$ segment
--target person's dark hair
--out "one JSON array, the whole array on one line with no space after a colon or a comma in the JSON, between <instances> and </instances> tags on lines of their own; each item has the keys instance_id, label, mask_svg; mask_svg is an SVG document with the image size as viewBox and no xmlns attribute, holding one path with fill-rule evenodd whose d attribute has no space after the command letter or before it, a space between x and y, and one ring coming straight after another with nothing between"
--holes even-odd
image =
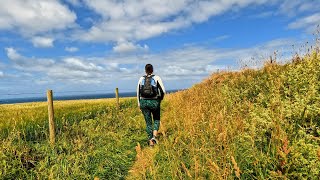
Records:
<instances>
[{"instance_id":1,"label":"person's dark hair","mask_svg":"<svg viewBox=\"0 0 320 180\"><path fill-rule=\"evenodd\" d=\"M150 64L146 64L145 69L145 71L148 75L153 73L153 66Z\"/></svg>"}]
</instances>

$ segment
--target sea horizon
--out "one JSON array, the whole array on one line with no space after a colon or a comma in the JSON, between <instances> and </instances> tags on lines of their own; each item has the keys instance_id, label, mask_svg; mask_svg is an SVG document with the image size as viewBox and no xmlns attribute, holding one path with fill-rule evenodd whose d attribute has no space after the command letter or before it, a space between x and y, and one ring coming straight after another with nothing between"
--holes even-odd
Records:
<instances>
[{"instance_id":1,"label":"sea horizon","mask_svg":"<svg viewBox=\"0 0 320 180\"><path fill-rule=\"evenodd\" d=\"M100 93L98 94L83 94L63 95L55 95L53 96L53 100L74 100L93 99L113 98L117 97L115 93ZM47 101L47 97L45 96L35 96L33 97L29 97L5 98L1 99L0 97L0 104L13 104L22 103L39 102L43 102ZM119 96L120 98L125 97L136 97L136 92L119 92ZM179 91L180 90L170 90L166 92L169 93L171 93Z\"/></svg>"}]
</instances>

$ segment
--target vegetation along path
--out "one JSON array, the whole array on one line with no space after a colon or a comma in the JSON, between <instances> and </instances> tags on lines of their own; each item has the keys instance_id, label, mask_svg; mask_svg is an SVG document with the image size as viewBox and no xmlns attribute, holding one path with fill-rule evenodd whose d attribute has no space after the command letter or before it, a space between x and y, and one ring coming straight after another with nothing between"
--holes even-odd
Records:
<instances>
[{"instance_id":1,"label":"vegetation along path","mask_svg":"<svg viewBox=\"0 0 320 180\"><path fill-rule=\"evenodd\" d=\"M166 98L166 103L160 130L166 135L156 149L146 149L138 153L137 161L129 175L131 179L239 179L320 179L320 53L312 53L302 57L294 57L291 62L286 64L266 63L262 69L258 70L245 69L239 72L221 72L213 75L204 81L187 90L175 93Z\"/></svg>"},{"instance_id":2,"label":"vegetation along path","mask_svg":"<svg viewBox=\"0 0 320 180\"><path fill-rule=\"evenodd\" d=\"M145 140L144 122L142 120L141 114L136 107L136 102L134 98L121 99L121 111L117 110L113 99L107 100L55 101L56 128L57 130L56 143L53 149L50 145L47 138L48 134L47 108L46 103L32 103L9 105L1 105L0 108L1 141L0 146L0 179L98 179L124 179L127 175L128 171L136 158L135 147L137 143L143 144Z\"/></svg>"},{"instance_id":3,"label":"vegetation along path","mask_svg":"<svg viewBox=\"0 0 320 180\"><path fill-rule=\"evenodd\" d=\"M0 105L0 114L1 141L0 150L0 179L137 179L320 179L320 55L315 52L304 57L294 58L291 63L284 64L268 63L259 70L246 69L238 72L223 72L217 73L189 89L166 96L163 105L159 143L155 148L146 147L145 124L141 113L137 107L135 98L121 99L121 111L116 110L114 100L96 100L55 102L57 127L57 141L54 148L50 147L47 138L47 112L45 103L36 103L16 105Z\"/></svg>"}]
</instances>

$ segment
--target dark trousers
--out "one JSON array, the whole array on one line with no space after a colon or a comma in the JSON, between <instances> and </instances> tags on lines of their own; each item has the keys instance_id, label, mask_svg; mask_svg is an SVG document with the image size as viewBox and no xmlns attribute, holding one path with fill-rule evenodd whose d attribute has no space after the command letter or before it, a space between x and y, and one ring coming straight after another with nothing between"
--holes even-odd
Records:
<instances>
[{"instance_id":1,"label":"dark trousers","mask_svg":"<svg viewBox=\"0 0 320 180\"><path fill-rule=\"evenodd\" d=\"M144 99L140 100L140 108L144 116L146 124L146 131L148 135L148 137L150 140L153 136L153 130L157 130L158 132L160 125L160 100L147 99ZM153 121L152 119L153 116Z\"/></svg>"}]
</instances>

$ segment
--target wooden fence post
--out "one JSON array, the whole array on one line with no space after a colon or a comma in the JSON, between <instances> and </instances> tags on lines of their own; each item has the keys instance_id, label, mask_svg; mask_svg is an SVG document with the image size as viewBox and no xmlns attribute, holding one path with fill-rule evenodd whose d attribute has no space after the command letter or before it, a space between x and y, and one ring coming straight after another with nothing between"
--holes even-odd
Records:
<instances>
[{"instance_id":1,"label":"wooden fence post","mask_svg":"<svg viewBox=\"0 0 320 180\"><path fill-rule=\"evenodd\" d=\"M50 143L52 145L54 145L55 141L55 132L54 115L53 99L53 95L52 90L47 90L47 94L48 110L49 127Z\"/></svg>"},{"instance_id":2,"label":"wooden fence post","mask_svg":"<svg viewBox=\"0 0 320 180\"><path fill-rule=\"evenodd\" d=\"M120 109L119 96L119 89L117 88L115 89L116 97L116 103L117 109Z\"/></svg>"}]
</instances>

